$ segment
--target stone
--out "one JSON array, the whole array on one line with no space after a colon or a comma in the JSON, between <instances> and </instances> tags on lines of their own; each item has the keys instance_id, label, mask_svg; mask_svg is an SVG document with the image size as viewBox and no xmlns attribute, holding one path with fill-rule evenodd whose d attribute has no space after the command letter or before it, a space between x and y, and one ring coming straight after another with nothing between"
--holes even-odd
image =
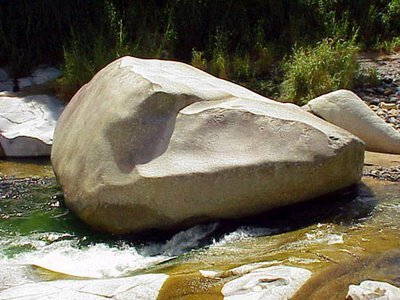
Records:
<instances>
[{"instance_id":1,"label":"stone","mask_svg":"<svg viewBox=\"0 0 400 300\"><path fill-rule=\"evenodd\" d=\"M14 86L14 85L13 81L9 81L11 80L8 81L0 82L0 92L13 92Z\"/></svg>"},{"instance_id":2,"label":"stone","mask_svg":"<svg viewBox=\"0 0 400 300\"><path fill-rule=\"evenodd\" d=\"M33 82L33 78L31 77L22 77L24 78L19 78L18 81L18 86L20 89L24 89L25 88L30 87L34 84Z\"/></svg>"},{"instance_id":3,"label":"stone","mask_svg":"<svg viewBox=\"0 0 400 300\"><path fill-rule=\"evenodd\" d=\"M397 109L391 109L390 111L389 109L388 116L391 117L396 117L400 114L399 113Z\"/></svg>"},{"instance_id":4,"label":"stone","mask_svg":"<svg viewBox=\"0 0 400 300\"><path fill-rule=\"evenodd\" d=\"M19 157L46 156L50 155L54 130L56 122L64 107L61 101L53 97L45 95L35 95L23 97L5 96L0 96L0 148L2 148L4 156L11 157Z\"/></svg>"},{"instance_id":5,"label":"stone","mask_svg":"<svg viewBox=\"0 0 400 300\"><path fill-rule=\"evenodd\" d=\"M366 144L366 149L370 151L386 153L400 154L400 133L393 128L380 118L356 95L352 91L340 90L319 97L310 101L307 105L307 109L312 111L316 115L331 123L349 131L363 140Z\"/></svg>"},{"instance_id":6,"label":"stone","mask_svg":"<svg viewBox=\"0 0 400 300\"><path fill-rule=\"evenodd\" d=\"M251 216L273 208L308 200L349 186L359 181L362 173L364 146L360 140L346 131L330 124L292 104L283 104L263 97L235 84L219 79L186 64L169 61L140 59L124 57L108 65L75 95L62 114L56 126L52 151L53 168L64 193L66 205L84 221L97 229L117 233L140 232L148 230L177 230L203 221Z\"/></svg>"},{"instance_id":7,"label":"stone","mask_svg":"<svg viewBox=\"0 0 400 300\"><path fill-rule=\"evenodd\" d=\"M393 78L391 78L387 76L385 76L382 80L384 83L389 84L393 83Z\"/></svg>"},{"instance_id":8,"label":"stone","mask_svg":"<svg viewBox=\"0 0 400 300\"><path fill-rule=\"evenodd\" d=\"M79 280L63 280L24 284L22 285L9 288L0 292L0 300L22 299L27 300L42 299L53 300L67 300L71 299L80 300L101 300L105 299L126 300L134 299L143 300L157 299L158 294L160 289L169 276L162 274L147 274L130 277L111 279Z\"/></svg>"},{"instance_id":9,"label":"stone","mask_svg":"<svg viewBox=\"0 0 400 300\"><path fill-rule=\"evenodd\" d=\"M9 75L7 71L3 68L0 68L0 82L7 81L9 79Z\"/></svg>"},{"instance_id":10,"label":"stone","mask_svg":"<svg viewBox=\"0 0 400 300\"><path fill-rule=\"evenodd\" d=\"M389 103L381 102L379 106L379 107L383 109L387 109L391 110L392 109L396 109L396 104L394 103Z\"/></svg>"},{"instance_id":11,"label":"stone","mask_svg":"<svg viewBox=\"0 0 400 300\"><path fill-rule=\"evenodd\" d=\"M243 276L228 282L223 287L221 291L225 300L244 300L263 299L286 300L291 298L311 276L312 273L308 270L294 267L284 266L272 266L272 267L256 269Z\"/></svg>"},{"instance_id":12,"label":"stone","mask_svg":"<svg viewBox=\"0 0 400 300\"><path fill-rule=\"evenodd\" d=\"M364 281L359 285L350 285L348 293L345 300L368 300L372 299L377 300L396 300L400 299L400 288L394 286L390 284L383 282L375 281L369 281Z\"/></svg>"},{"instance_id":13,"label":"stone","mask_svg":"<svg viewBox=\"0 0 400 300\"><path fill-rule=\"evenodd\" d=\"M32 81L34 85L40 85L55 79L61 75L61 74L60 70L54 67L43 67L36 69L32 74Z\"/></svg>"}]
</instances>

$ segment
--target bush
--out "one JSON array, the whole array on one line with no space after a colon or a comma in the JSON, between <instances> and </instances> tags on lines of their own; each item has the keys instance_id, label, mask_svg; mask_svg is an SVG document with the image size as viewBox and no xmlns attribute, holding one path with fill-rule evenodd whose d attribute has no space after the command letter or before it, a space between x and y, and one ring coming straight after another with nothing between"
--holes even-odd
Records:
<instances>
[{"instance_id":1,"label":"bush","mask_svg":"<svg viewBox=\"0 0 400 300\"><path fill-rule=\"evenodd\" d=\"M233 58L231 64L231 77L237 80L241 79L243 80L247 79L251 76L251 72L250 59L249 55L240 55L236 54Z\"/></svg>"},{"instance_id":2,"label":"bush","mask_svg":"<svg viewBox=\"0 0 400 300\"><path fill-rule=\"evenodd\" d=\"M356 84L360 72L360 68L357 59L358 48L353 39L348 41L324 39L314 47L295 47L291 56L283 62L284 80L281 85L281 96L283 100L300 104L304 104L316 97L321 95L341 88L350 89Z\"/></svg>"},{"instance_id":3,"label":"bush","mask_svg":"<svg viewBox=\"0 0 400 300\"><path fill-rule=\"evenodd\" d=\"M192 53L191 65L197 68L202 70L206 70L207 68L207 62L205 58L203 56L203 52L199 51L197 51L194 49L193 48Z\"/></svg>"}]
</instances>

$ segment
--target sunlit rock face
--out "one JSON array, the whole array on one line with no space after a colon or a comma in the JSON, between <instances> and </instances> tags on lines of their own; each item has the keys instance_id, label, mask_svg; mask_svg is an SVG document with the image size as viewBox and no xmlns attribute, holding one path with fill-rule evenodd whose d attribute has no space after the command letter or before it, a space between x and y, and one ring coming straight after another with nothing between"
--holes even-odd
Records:
<instances>
[{"instance_id":1,"label":"sunlit rock face","mask_svg":"<svg viewBox=\"0 0 400 300\"><path fill-rule=\"evenodd\" d=\"M80 300L100 300L113 299L117 300L130 299L147 299L149 300L156 299L160 288L167 279L169 275L161 274L147 274L129 277L93 280L63 280L35 283L31 283L13 287L0 292L0 300L17 299L32 299L67 300L71 299Z\"/></svg>"},{"instance_id":2,"label":"sunlit rock face","mask_svg":"<svg viewBox=\"0 0 400 300\"><path fill-rule=\"evenodd\" d=\"M344 90L339 90L319 97L309 102L304 108L308 110L327 121L349 131L364 141L366 145L366 149L370 151L387 153L400 154L400 133L375 114L357 95L350 91Z\"/></svg>"},{"instance_id":3,"label":"sunlit rock face","mask_svg":"<svg viewBox=\"0 0 400 300\"><path fill-rule=\"evenodd\" d=\"M58 118L63 110L64 106L61 101L53 97L46 95L34 95L22 97L12 96L4 96L0 94L0 157L19 157L48 156L50 155L53 138L54 129Z\"/></svg>"},{"instance_id":4,"label":"sunlit rock face","mask_svg":"<svg viewBox=\"0 0 400 300\"><path fill-rule=\"evenodd\" d=\"M245 217L273 208L310 199L351 185L359 181L362 171L364 148L363 142L351 134L312 115L293 105L279 103L263 97L237 85L219 79L185 64L170 61L146 60L124 57L108 65L75 95L61 116L56 128L52 153L53 168L64 192L66 205L88 223L99 229L116 233L139 232L151 229L169 230L212 219Z\"/></svg>"}]
</instances>

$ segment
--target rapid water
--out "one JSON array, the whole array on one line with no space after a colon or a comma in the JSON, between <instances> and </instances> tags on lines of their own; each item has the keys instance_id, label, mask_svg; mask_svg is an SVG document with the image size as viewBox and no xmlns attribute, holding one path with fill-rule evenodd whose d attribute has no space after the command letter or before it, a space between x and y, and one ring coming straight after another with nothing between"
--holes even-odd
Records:
<instances>
[{"instance_id":1,"label":"rapid water","mask_svg":"<svg viewBox=\"0 0 400 300\"><path fill-rule=\"evenodd\" d=\"M380 255L395 249L400 249L400 185L367 180L365 183L347 191L310 202L270 212L256 217L233 221L221 221L198 225L173 234L161 234L141 238L113 236L95 232L80 221L63 206L62 194L54 178L3 182L0 188L0 271L9 269L18 278L10 280L7 276L0 288L12 285L12 280L19 281L24 277L31 281L73 277L100 278L119 277L146 272L164 272L172 275L195 272L202 270L225 270L247 263L262 262L281 263L308 268L313 271L322 269L328 266L339 265L354 257L360 259L373 255ZM19 268L25 268L22 273L15 272ZM376 269L371 269L370 274L376 273Z\"/></svg>"}]
</instances>

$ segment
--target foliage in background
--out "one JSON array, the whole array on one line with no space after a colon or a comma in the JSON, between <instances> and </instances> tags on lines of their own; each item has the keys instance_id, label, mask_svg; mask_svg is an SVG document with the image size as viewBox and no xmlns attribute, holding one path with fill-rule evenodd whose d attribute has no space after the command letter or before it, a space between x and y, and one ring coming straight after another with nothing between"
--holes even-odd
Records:
<instances>
[{"instance_id":1,"label":"foliage in background","mask_svg":"<svg viewBox=\"0 0 400 300\"><path fill-rule=\"evenodd\" d=\"M119 0L0 0L0 65L8 65L12 76L19 77L28 74L32 67L42 63L62 65L63 77L58 85L70 95L89 79L101 68L112 60L123 55L175 59L193 64L218 76L238 82L243 82L263 93L271 88L270 72L275 68L276 61L291 53L292 49L301 49L327 38L350 40L357 31L358 43L365 47L376 45L392 51L398 48L400 33L400 0L256 0L252 1L230 0L156 0L141 1Z\"/></svg>"},{"instance_id":2,"label":"foliage in background","mask_svg":"<svg viewBox=\"0 0 400 300\"><path fill-rule=\"evenodd\" d=\"M314 47L311 46L295 48L292 55L285 61L283 66L284 74L284 80L281 86L281 97L287 101L302 105L313 98L340 88L351 89L356 83L360 73L360 69L357 58L358 47L354 44L354 39L348 41L328 39L324 39Z\"/></svg>"}]
</instances>

